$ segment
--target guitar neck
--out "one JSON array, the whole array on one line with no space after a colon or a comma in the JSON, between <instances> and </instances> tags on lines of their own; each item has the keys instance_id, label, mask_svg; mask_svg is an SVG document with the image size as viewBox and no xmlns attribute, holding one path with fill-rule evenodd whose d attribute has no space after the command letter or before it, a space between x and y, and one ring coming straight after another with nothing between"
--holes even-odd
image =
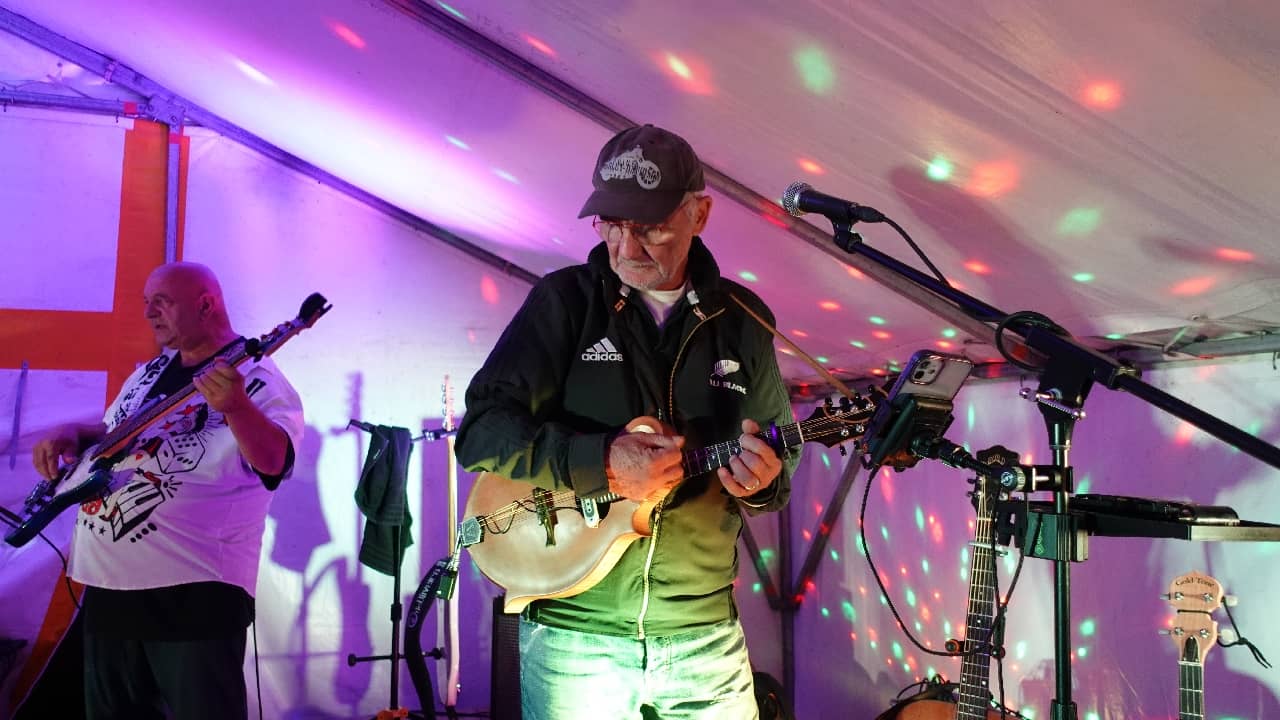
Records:
<instances>
[{"instance_id":1,"label":"guitar neck","mask_svg":"<svg viewBox=\"0 0 1280 720\"><path fill-rule=\"evenodd\" d=\"M1204 720L1203 673L1203 664L1198 660L1198 652L1194 647L1195 641L1188 638L1187 643L1193 646L1189 652L1197 658L1196 660L1179 659L1179 720Z\"/></svg>"},{"instance_id":2,"label":"guitar neck","mask_svg":"<svg viewBox=\"0 0 1280 720\"><path fill-rule=\"evenodd\" d=\"M739 439L735 439L684 453L682 465L684 469L686 478L728 466L733 458L741 453L741 445ZM754 435L775 447L780 447L785 450L800 445L804 442L804 429L801 422L774 427L774 433L763 431Z\"/></svg>"},{"instance_id":3,"label":"guitar neck","mask_svg":"<svg viewBox=\"0 0 1280 720\"><path fill-rule=\"evenodd\" d=\"M143 410L129 417L110 432L106 434L99 445L101 449L98 456L110 456L122 449L138 435L159 420L165 417L179 405L190 399L196 392L194 384L189 382L183 388L148 406ZM238 366L251 357L246 350L246 340L240 340L220 357L233 367ZM176 355L170 362L179 362Z\"/></svg>"},{"instance_id":4,"label":"guitar neck","mask_svg":"<svg viewBox=\"0 0 1280 720\"><path fill-rule=\"evenodd\" d=\"M980 480L976 491L977 503L976 526L970 570L970 590L968 600L960 686L956 716L957 720L985 720L990 703L989 678L992 634L994 629L995 601L994 554L992 548L993 534L992 499L982 486L987 480Z\"/></svg>"}]
</instances>

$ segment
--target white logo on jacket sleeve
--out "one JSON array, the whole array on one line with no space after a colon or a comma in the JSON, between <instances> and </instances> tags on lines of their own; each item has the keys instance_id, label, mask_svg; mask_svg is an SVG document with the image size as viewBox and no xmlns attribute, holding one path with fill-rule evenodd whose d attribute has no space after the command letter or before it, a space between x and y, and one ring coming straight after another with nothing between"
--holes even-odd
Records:
<instances>
[{"instance_id":1,"label":"white logo on jacket sleeve","mask_svg":"<svg viewBox=\"0 0 1280 720\"><path fill-rule=\"evenodd\" d=\"M581 354L581 360L588 361L619 362L623 362L623 355L616 348L608 338L605 337L595 343Z\"/></svg>"},{"instance_id":2,"label":"white logo on jacket sleeve","mask_svg":"<svg viewBox=\"0 0 1280 720\"><path fill-rule=\"evenodd\" d=\"M714 366L708 383L713 387L724 388L736 391L744 395L747 395L747 389L741 385L725 379L725 377L738 371L741 367L738 361L730 359L723 359L716 362Z\"/></svg>"}]
</instances>

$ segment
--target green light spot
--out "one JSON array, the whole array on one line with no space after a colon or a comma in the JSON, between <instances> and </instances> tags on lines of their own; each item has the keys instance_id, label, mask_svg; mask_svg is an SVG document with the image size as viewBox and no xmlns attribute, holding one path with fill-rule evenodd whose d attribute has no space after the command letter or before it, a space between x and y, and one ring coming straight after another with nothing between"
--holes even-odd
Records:
<instances>
[{"instance_id":1,"label":"green light spot","mask_svg":"<svg viewBox=\"0 0 1280 720\"><path fill-rule=\"evenodd\" d=\"M1097 208L1077 208L1067 212L1059 221L1057 227L1058 234L1065 236L1084 236L1093 232L1099 224L1101 213Z\"/></svg>"},{"instance_id":2,"label":"green light spot","mask_svg":"<svg viewBox=\"0 0 1280 720\"><path fill-rule=\"evenodd\" d=\"M923 627L921 623L919 621L915 621L914 625L916 630L918 633L923 631Z\"/></svg>"},{"instance_id":3,"label":"green light spot","mask_svg":"<svg viewBox=\"0 0 1280 720\"><path fill-rule=\"evenodd\" d=\"M861 554L865 555L866 551L862 536L860 534L856 539L855 543L857 551Z\"/></svg>"},{"instance_id":4,"label":"green light spot","mask_svg":"<svg viewBox=\"0 0 1280 720\"><path fill-rule=\"evenodd\" d=\"M752 592L755 594L759 594L762 590L762 585L759 581L752 584Z\"/></svg>"},{"instance_id":5,"label":"green light spot","mask_svg":"<svg viewBox=\"0 0 1280 720\"><path fill-rule=\"evenodd\" d=\"M894 641L891 647L894 658L900 660L903 658L903 650L900 644L896 641Z\"/></svg>"},{"instance_id":6,"label":"green light spot","mask_svg":"<svg viewBox=\"0 0 1280 720\"><path fill-rule=\"evenodd\" d=\"M915 607L916 603L916 596L913 590L907 587L905 595L907 602L910 607Z\"/></svg>"},{"instance_id":7,"label":"green light spot","mask_svg":"<svg viewBox=\"0 0 1280 720\"><path fill-rule=\"evenodd\" d=\"M799 49L794 52L792 58L794 67L799 74L804 85L809 91L821 95L827 94L833 87L835 83L835 73L826 53L819 47L810 45Z\"/></svg>"},{"instance_id":8,"label":"green light spot","mask_svg":"<svg viewBox=\"0 0 1280 720\"><path fill-rule=\"evenodd\" d=\"M445 138L449 143L461 149L466 150L470 150L469 145L463 141L455 137L450 135L446 135Z\"/></svg>"},{"instance_id":9,"label":"green light spot","mask_svg":"<svg viewBox=\"0 0 1280 720\"><path fill-rule=\"evenodd\" d=\"M1103 336L1107 339L1114 340L1119 340L1124 338L1126 336L1122 333L1110 333Z\"/></svg>"},{"instance_id":10,"label":"green light spot","mask_svg":"<svg viewBox=\"0 0 1280 720\"><path fill-rule=\"evenodd\" d=\"M881 594L879 598L881 604L887 606L888 602L887 601L887 597L883 594Z\"/></svg>"},{"instance_id":11,"label":"green light spot","mask_svg":"<svg viewBox=\"0 0 1280 720\"><path fill-rule=\"evenodd\" d=\"M868 319L869 322L875 325L885 325L887 321L883 317L877 316L870 316Z\"/></svg>"},{"instance_id":12,"label":"green light spot","mask_svg":"<svg viewBox=\"0 0 1280 720\"><path fill-rule=\"evenodd\" d=\"M902 666L905 673L911 674L911 670L910 665L904 662Z\"/></svg>"},{"instance_id":13,"label":"green light spot","mask_svg":"<svg viewBox=\"0 0 1280 720\"><path fill-rule=\"evenodd\" d=\"M1021 660L1026 657L1028 646L1026 641L1018 641L1015 645L1015 658Z\"/></svg>"},{"instance_id":14,"label":"green light spot","mask_svg":"<svg viewBox=\"0 0 1280 720\"><path fill-rule=\"evenodd\" d=\"M929 179L940 182L949 179L953 172L953 166L951 162L943 156L936 154L926 167L926 174Z\"/></svg>"},{"instance_id":15,"label":"green light spot","mask_svg":"<svg viewBox=\"0 0 1280 720\"><path fill-rule=\"evenodd\" d=\"M1094 274L1089 272L1079 272L1072 275L1073 280L1080 283L1091 283L1095 278Z\"/></svg>"},{"instance_id":16,"label":"green light spot","mask_svg":"<svg viewBox=\"0 0 1280 720\"><path fill-rule=\"evenodd\" d=\"M743 270L738 273L738 276L743 280L747 282L753 282L753 283L758 281L758 276L754 273L748 270Z\"/></svg>"},{"instance_id":17,"label":"green light spot","mask_svg":"<svg viewBox=\"0 0 1280 720\"><path fill-rule=\"evenodd\" d=\"M1085 659L1088 655L1088 648L1084 646L1077 648L1076 655L1078 659Z\"/></svg>"},{"instance_id":18,"label":"green light spot","mask_svg":"<svg viewBox=\"0 0 1280 720\"><path fill-rule=\"evenodd\" d=\"M943 633L946 636L950 636L952 632L951 627L949 620L944 620Z\"/></svg>"},{"instance_id":19,"label":"green light spot","mask_svg":"<svg viewBox=\"0 0 1280 720\"><path fill-rule=\"evenodd\" d=\"M929 562L927 558L922 558L921 565L923 573L928 574L930 571L930 566Z\"/></svg>"},{"instance_id":20,"label":"green light spot","mask_svg":"<svg viewBox=\"0 0 1280 720\"><path fill-rule=\"evenodd\" d=\"M1263 425L1262 421L1258 420L1253 422L1246 426L1245 431L1251 435L1258 436L1261 430Z\"/></svg>"},{"instance_id":21,"label":"green light spot","mask_svg":"<svg viewBox=\"0 0 1280 720\"><path fill-rule=\"evenodd\" d=\"M1075 492L1078 493L1086 493L1089 491L1091 484L1091 480L1090 475L1086 474L1078 481Z\"/></svg>"},{"instance_id":22,"label":"green light spot","mask_svg":"<svg viewBox=\"0 0 1280 720\"><path fill-rule=\"evenodd\" d=\"M828 358L824 356L816 356L816 358L815 358L819 363L826 364L830 361Z\"/></svg>"},{"instance_id":23,"label":"green light spot","mask_svg":"<svg viewBox=\"0 0 1280 720\"><path fill-rule=\"evenodd\" d=\"M881 534L883 539L887 541L889 538L889 531L887 526L881 525Z\"/></svg>"},{"instance_id":24,"label":"green light spot","mask_svg":"<svg viewBox=\"0 0 1280 720\"><path fill-rule=\"evenodd\" d=\"M876 649L877 647L877 642L873 640L869 642L871 649Z\"/></svg>"},{"instance_id":25,"label":"green light spot","mask_svg":"<svg viewBox=\"0 0 1280 720\"><path fill-rule=\"evenodd\" d=\"M1034 720L1036 716L1034 708L1026 707L1019 711L1022 716L1028 720Z\"/></svg>"},{"instance_id":26,"label":"green light spot","mask_svg":"<svg viewBox=\"0 0 1280 720\"><path fill-rule=\"evenodd\" d=\"M975 406L972 402L968 404L966 415L967 430L972 430L976 422L976 410Z\"/></svg>"},{"instance_id":27,"label":"green light spot","mask_svg":"<svg viewBox=\"0 0 1280 720\"><path fill-rule=\"evenodd\" d=\"M1100 720L1099 713L1092 711L1085 713L1084 720Z\"/></svg>"},{"instance_id":28,"label":"green light spot","mask_svg":"<svg viewBox=\"0 0 1280 720\"><path fill-rule=\"evenodd\" d=\"M822 458L823 463L826 468L830 469L831 465L830 460L826 453L823 453Z\"/></svg>"},{"instance_id":29,"label":"green light spot","mask_svg":"<svg viewBox=\"0 0 1280 720\"><path fill-rule=\"evenodd\" d=\"M830 616L830 612L828 608L824 607L820 610L822 617L827 618Z\"/></svg>"},{"instance_id":30,"label":"green light spot","mask_svg":"<svg viewBox=\"0 0 1280 720\"><path fill-rule=\"evenodd\" d=\"M450 14L461 20L466 21L468 18L459 11L446 3L437 1L437 5Z\"/></svg>"},{"instance_id":31,"label":"green light spot","mask_svg":"<svg viewBox=\"0 0 1280 720\"><path fill-rule=\"evenodd\" d=\"M866 347L865 343L861 341L857 340L852 340L848 343L852 346L856 348L862 349Z\"/></svg>"},{"instance_id":32,"label":"green light spot","mask_svg":"<svg viewBox=\"0 0 1280 720\"><path fill-rule=\"evenodd\" d=\"M918 504L915 508L915 520L918 530L923 531L925 523L925 516L921 507Z\"/></svg>"},{"instance_id":33,"label":"green light spot","mask_svg":"<svg viewBox=\"0 0 1280 720\"><path fill-rule=\"evenodd\" d=\"M835 550L831 550L830 555L832 560L838 563L840 559L839 553Z\"/></svg>"},{"instance_id":34,"label":"green light spot","mask_svg":"<svg viewBox=\"0 0 1280 720\"><path fill-rule=\"evenodd\" d=\"M763 548L760 552L760 557L767 562L772 559L775 554L774 550L770 548Z\"/></svg>"},{"instance_id":35,"label":"green light spot","mask_svg":"<svg viewBox=\"0 0 1280 720\"><path fill-rule=\"evenodd\" d=\"M958 330L951 328L944 328L941 332L942 337L947 338L955 338L958 334Z\"/></svg>"},{"instance_id":36,"label":"green light spot","mask_svg":"<svg viewBox=\"0 0 1280 720\"><path fill-rule=\"evenodd\" d=\"M925 678L931 678L936 677L937 674L935 668L929 665L926 669Z\"/></svg>"},{"instance_id":37,"label":"green light spot","mask_svg":"<svg viewBox=\"0 0 1280 720\"><path fill-rule=\"evenodd\" d=\"M1087 637L1094 635L1096 631L1096 620L1089 618L1081 622L1079 628L1080 634Z\"/></svg>"},{"instance_id":38,"label":"green light spot","mask_svg":"<svg viewBox=\"0 0 1280 720\"><path fill-rule=\"evenodd\" d=\"M843 601L841 606L843 617L851 623L856 622L857 618L856 608L848 601Z\"/></svg>"}]
</instances>

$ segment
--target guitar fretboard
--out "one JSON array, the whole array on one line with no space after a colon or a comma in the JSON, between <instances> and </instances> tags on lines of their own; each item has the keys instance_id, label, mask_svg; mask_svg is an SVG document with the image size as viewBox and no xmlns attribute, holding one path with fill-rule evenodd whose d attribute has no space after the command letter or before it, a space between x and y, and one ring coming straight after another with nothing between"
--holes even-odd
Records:
<instances>
[{"instance_id":1,"label":"guitar fretboard","mask_svg":"<svg viewBox=\"0 0 1280 720\"><path fill-rule=\"evenodd\" d=\"M995 614L995 588L991 496L983 487L988 480L980 479L976 490L977 508L976 526L970 570L970 584L967 611L960 684L956 716L957 720L985 720L990 703L989 676L991 648L990 644Z\"/></svg>"},{"instance_id":2,"label":"guitar fretboard","mask_svg":"<svg viewBox=\"0 0 1280 720\"><path fill-rule=\"evenodd\" d=\"M803 421L774 427L754 434L773 447L784 450L799 446L806 442L819 440L831 436L841 436L845 439L861 436L865 428L864 422L866 414L860 413L855 416L834 413L826 416L819 415ZM732 440L685 452L682 461L682 467L686 478L728 466L733 458L741 453L741 442L736 438ZM612 502L624 499L618 495L611 493L594 499L600 502Z\"/></svg>"},{"instance_id":3,"label":"guitar fretboard","mask_svg":"<svg viewBox=\"0 0 1280 720\"><path fill-rule=\"evenodd\" d=\"M1203 665L1198 661L1179 660L1179 720L1204 720L1203 676ZM1198 655L1198 649L1193 638L1186 641L1189 647L1188 652Z\"/></svg>"}]
</instances>

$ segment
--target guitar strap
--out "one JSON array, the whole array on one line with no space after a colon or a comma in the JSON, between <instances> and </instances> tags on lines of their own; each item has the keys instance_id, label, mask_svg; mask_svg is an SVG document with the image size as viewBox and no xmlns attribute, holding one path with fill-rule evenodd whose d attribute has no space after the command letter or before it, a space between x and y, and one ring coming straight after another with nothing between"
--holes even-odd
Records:
<instances>
[{"instance_id":1,"label":"guitar strap","mask_svg":"<svg viewBox=\"0 0 1280 720\"><path fill-rule=\"evenodd\" d=\"M806 352L779 331L749 307L733 293L729 293L730 297L749 315L781 341L799 357L803 359L809 364L840 393L851 400L858 400L858 395L846 386Z\"/></svg>"}]
</instances>

